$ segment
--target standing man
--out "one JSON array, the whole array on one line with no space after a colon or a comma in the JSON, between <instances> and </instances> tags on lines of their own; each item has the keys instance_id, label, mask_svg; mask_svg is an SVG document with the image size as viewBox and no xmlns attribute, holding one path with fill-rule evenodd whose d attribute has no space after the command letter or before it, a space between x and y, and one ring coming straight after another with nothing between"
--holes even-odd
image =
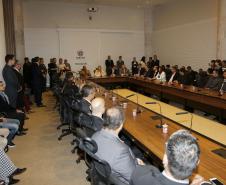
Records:
<instances>
[{"instance_id":1,"label":"standing man","mask_svg":"<svg viewBox=\"0 0 226 185\"><path fill-rule=\"evenodd\" d=\"M47 80L46 77L47 73L47 69L44 63L44 59L42 58L40 58L39 67L41 71L42 75L41 81L42 83L42 92L45 92L46 90L46 84Z\"/></svg>"},{"instance_id":2,"label":"standing man","mask_svg":"<svg viewBox=\"0 0 226 185\"><path fill-rule=\"evenodd\" d=\"M65 68L66 72L69 71L71 71L71 67L70 62L69 64L67 59L64 59Z\"/></svg>"},{"instance_id":3,"label":"standing man","mask_svg":"<svg viewBox=\"0 0 226 185\"><path fill-rule=\"evenodd\" d=\"M34 94L35 98L35 102L38 107L44 107L44 105L42 103L42 75L41 71L39 67L39 59L40 61L39 57L36 57L32 59L32 78Z\"/></svg>"},{"instance_id":4,"label":"standing man","mask_svg":"<svg viewBox=\"0 0 226 185\"><path fill-rule=\"evenodd\" d=\"M157 55L154 55L153 58L154 58L153 61L153 66L159 66L160 65L160 61L159 60L157 57Z\"/></svg>"},{"instance_id":5,"label":"standing man","mask_svg":"<svg viewBox=\"0 0 226 185\"><path fill-rule=\"evenodd\" d=\"M3 75L4 80L6 84L5 92L7 95L9 99L9 104L14 108L16 108L17 104L17 101L18 91L20 91L20 87L19 84L18 79L14 71L13 66L15 63L15 56L11 54L9 54L5 56L5 61L6 63L3 69L2 75Z\"/></svg>"},{"instance_id":6,"label":"standing man","mask_svg":"<svg viewBox=\"0 0 226 185\"><path fill-rule=\"evenodd\" d=\"M30 62L28 57L26 57L24 58L23 71L24 83L26 84L27 88L30 88L31 90L31 82L32 84L31 80L32 78L31 67L31 62Z\"/></svg>"},{"instance_id":7,"label":"standing man","mask_svg":"<svg viewBox=\"0 0 226 185\"><path fill-rule=\"evenodd\" d=\"M52 88L54 83L54 80L57 75L57 68L58 70L56 62L56 58L52 58L54 59L50 59L50 63L48 65L48 71L50 79L50 88Z\"/></svg>"},{"instance_id":8,"label":"standing man","mask_svg":"<svg viewBox=\"0 0 226 185\"><path fill-rule=\"evenodd\" d=\"M105 59L106 71L107 76L111 76L112 74L113 69L114 65L113 59L112 61L110 54L107 59L106 61Z\"/></svg>"},{"instance_id":9,"label":"standing man","mask_svg":"<svg viewBox=\"0 0 226 185\"><path fill-rule=\"evenodd\" d=\"M17 100L17 108L21 110L24 110L24 80L22 74L20 73L21 67L21 66L18 62L17 60L14 66L14 71L17 77L19 85L19 89L17 97L18 97Z\"/></svg>"}]
</instances>

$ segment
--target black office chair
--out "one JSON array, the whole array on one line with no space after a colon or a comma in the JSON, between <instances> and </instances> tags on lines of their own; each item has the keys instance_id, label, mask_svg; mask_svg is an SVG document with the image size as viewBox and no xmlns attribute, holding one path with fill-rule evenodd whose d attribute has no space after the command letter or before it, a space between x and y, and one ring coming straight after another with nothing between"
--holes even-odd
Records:
<instances>
[{"instance_id":1,"label":"black office chair","mask_svg":"<svg viewBox=\"0 0 226 185\"><path fill-rule=\"evenodd\" d=\"M89 138L85 138L83 139L82 139L79 146L85 153L86 159L86 163L88 163L88 167L90 168L89 172L89 176L91 179L91 184L94 185L126 185L120 179L113 174L112 173L110 165L106 161L102 160L94 154L97 152L98 148L98 147L95 141Z\"/></svg>"},{"instance_id":2,"label":"black office chair","mask_svg":"<svg viewBox=\"0 0 226 185\"><path fill-rule=\"evenodd\" d=\"M74 113L72 109L72 103L76 102L78 100L76 99L73 100L71 97L65 97L63 98L62 99L62 103L64 107L63 108L63 119L66 123L65 124L61 124L61 126L67 125L69 127L66 129L62 129L62 133L58 138L58 140L61 140L62 138L71 134L73 134L73 132L72 128L74 124Z\"/></svg>"}]
</instances>

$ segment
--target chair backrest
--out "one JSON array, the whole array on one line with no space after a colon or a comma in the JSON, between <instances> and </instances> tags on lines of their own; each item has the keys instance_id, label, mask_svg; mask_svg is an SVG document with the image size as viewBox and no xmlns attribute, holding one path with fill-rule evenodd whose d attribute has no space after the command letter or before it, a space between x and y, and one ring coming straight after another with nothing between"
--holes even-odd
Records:
<instances>
[{"instance_id":1,"label":"chair backrest","mask_svg":"<svg viewBox=\"0 0 226 185\"><path fill-rule=\"evenodd\" d=\"M98 147L95 141L90 138L85 138L83 139L82 139L79 145L80 149L82 149L89 158L91 158L91 176L91 180L93 183L94 184L104 184L108 185L109 184L109 180L111 173L111 168L109 164L106 161L102 160L94 154L97 152L98 148Z\"/></svg>"}]
</instances>

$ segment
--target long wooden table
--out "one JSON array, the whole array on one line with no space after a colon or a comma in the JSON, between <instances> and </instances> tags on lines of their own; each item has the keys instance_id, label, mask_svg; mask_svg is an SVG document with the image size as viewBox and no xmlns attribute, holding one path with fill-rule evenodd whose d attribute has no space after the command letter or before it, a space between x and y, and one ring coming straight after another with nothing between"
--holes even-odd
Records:
<instances>
[{"instance_id":1,"label":"long wooden table","mask_svg":"<svg viewBox=\"0 0 226 185\"><path fill-rule=\"evenodd\" d=\"M161 84L158 80L153 81L146 78L126 77L103 77L101 78L91 78L90 80L101 85L116 83L120 83L132 88L135 87L142 90L146 93L152 94L156 95L162 99L166 99L170 100L175 101L182 104L186 107L189 107L201 110L212 114L217 116L221 119L226 119L226 94L219 96L219 92L205 89L203 88L193 88L192 86L188 86L184 85L182 89L180 85L175 85Z\"/></svg>"},{"instance_id":2,"label":"long wooden table","mask_svg":"<svg viewBox=\"0 0 226 185\"><path fill-rule=\"evenodd\" d=\"M162 130L155 127L156 124L159 124L159 120L154 120L150 118L150 117L155 115L158 111L156 106L152 112L149 106L147 110L144 106L143 109L145 111L135 117L132 116L132 110L136 108L137 105L134 102L136 97L131 97L127 107L124 111L125 111L126 119L124 126L124 130L132 139L136 143L143 148L147 154L154 158L161 160L163 157L165 150L165 143L170 135L174 132L180 129L184 129L184 125L179 124L167 118L164 119L164 123L169 124L169 130L168 134L163 134ZM198 140L201 149L200 162L199 166L194 174L198 174L202 175L206 180L212 177L216 177L226 185L226 160L220 156L212 152L212 150L223 148L225 149L225 146L217 143L197 133L192 133ZM124 97L132 93L134 93L129 90L123 89L114 91L117 96L117 101L113 103L109 94L105 99L107 107L120 104L122 100L125 101ZM153 101L153 99L146 97L142 95L138 95L141 102L141 106L143 105L142 101ZM103 97L103 90L99 95ZM168 110L169 112L175 110ZM216 129L216 135L218 132ZM171 114L174 115L174 112ZM182 120L185 118L181 118Z\"/></svg>"}]
</instances>

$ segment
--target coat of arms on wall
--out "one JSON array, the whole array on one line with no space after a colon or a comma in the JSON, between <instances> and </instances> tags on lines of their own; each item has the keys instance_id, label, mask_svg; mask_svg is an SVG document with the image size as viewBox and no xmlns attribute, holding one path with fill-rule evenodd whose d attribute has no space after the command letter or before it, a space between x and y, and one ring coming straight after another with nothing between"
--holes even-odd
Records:
<instances>
[{"instance_id":1,"label":"coat of arms on wall","mask_svg":"<svg viewBox=\"0 0 226 185\"><path fill-rule=\"evenodd\" d=\"M84 51L80 49L80 50L77 51L77 54L76 59L85 59L84 52Z\"/></svg>"}]
</instances>

